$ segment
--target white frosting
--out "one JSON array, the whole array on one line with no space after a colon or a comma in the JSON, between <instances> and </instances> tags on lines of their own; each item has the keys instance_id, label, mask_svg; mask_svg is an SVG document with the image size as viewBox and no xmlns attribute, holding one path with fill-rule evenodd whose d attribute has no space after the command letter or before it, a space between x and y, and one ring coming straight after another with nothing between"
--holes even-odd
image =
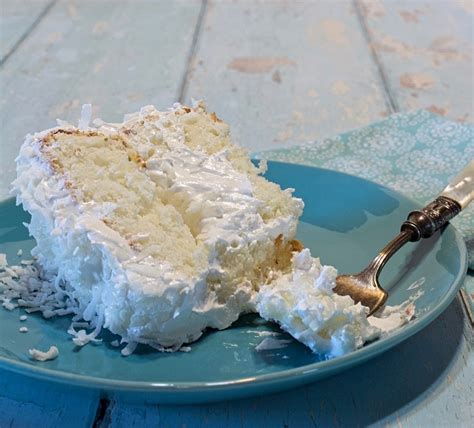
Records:
<instances>
[{"instance_id":1,"label":"white frosting","mask_svg":"<svg viewBox=\"0 0 474 428\"><path fill-rule=\"evenodd\" d=\"M296 339L308 346L312 351L330 358L345 354L363 346L363 344L399 327L408 321L413 315L413 309L406 310L408 304L393 308L387 307L381 313L367 319L365 306L355 303L350 297L337 295L333 291L337 274L336 269L330 266L322 266L318 258L312 258L309 249L305 249L293 257L293 270L289 273L278 276L273 282L262 287L257 297L257 310L263 318L275 321Z\"/></svg>"}]
</instances>

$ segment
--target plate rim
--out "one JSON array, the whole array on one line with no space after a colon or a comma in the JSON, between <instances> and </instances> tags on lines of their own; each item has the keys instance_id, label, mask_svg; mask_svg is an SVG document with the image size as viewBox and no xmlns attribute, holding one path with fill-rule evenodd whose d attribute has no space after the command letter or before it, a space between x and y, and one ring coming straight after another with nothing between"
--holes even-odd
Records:
<instances>
[{"instance_id":1,"label":"plate rim","mask_svg":"<svg viewBox=\"0 0 474 428\"><path fill-rule=\"evenodd\" d=\"M454 299L464 280L467 270L467 250L464 240L459 231L451 224L447 225L453 233L455 242L460 251L460 269L457 275L453 280L448 291L442 298L438 304L415 320L381 340L377 340L359 349L342 356L328 360L320 361L302 366L256 376L231 379L223 381L211 382L156 382L121 380L71 373L45 367L36 366L20 361L15 361L0 355L0 369L56 383L96 390L108 390L116 392L145 392L154 394L224 392L240 387L248 387L250 396L253 389L278 382L288 382L299 380L303 383L307 383L317 379L321 372L327 377L337 371L341 371L348 366L355 366L390 349L423 329L440 315ZM413 199L397 191L375 182L358 176L334 170L306 165L268 160L268 163L295 166L343 175L378 187L408 201L417 206L422 205ZM5 202L12 198L5 198L1 202Z\"/></svg>"}]
</instances>

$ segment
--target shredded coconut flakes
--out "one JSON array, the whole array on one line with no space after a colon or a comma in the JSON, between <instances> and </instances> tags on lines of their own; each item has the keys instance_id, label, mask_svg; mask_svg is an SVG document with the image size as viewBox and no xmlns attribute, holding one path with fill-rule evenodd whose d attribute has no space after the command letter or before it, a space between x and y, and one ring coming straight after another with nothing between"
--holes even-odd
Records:
<instances>
[{"instance_id":1,"label":"shredded coconut flakes","mask_svg":"<svg viewBox=\"0 0 474 428\"><path fill-rule=\"evenodd\" d=\"M55 359L59 354L58 348L55 346L51 346L48 351L44 352L34 348L33 349L29 349L29 353L32 359L39 361L46 361Z\"/></svg>"},{"instance_id":2,"label":"shredded coconut flakes","mask_svg":"<svg viewBox=\"0 0 474 428\"><path fill-rule=\"evenodd\" d=\"M0 253L0 269L4 269L8 266L7 257L6 259L6 254L2 253Z\"/></svg>"},{"instance_id":3,"label":"shredded coconut flakes","mask_svg":"<svg viewBox=\"0 0 474 428\"><path fill-rule=\"evenodd\" d=\"M82 107L81 112L81 116L78 124L78 128L81 130L85 130L88 128L91 121L92 113L92 105L90 104L84 104Z\"/></svg>"},{"instance_id":4,"label":"shredded coconut flakes","mask_svg":"<svg viewBox=\"0 0 474 428\"><path fill-rule=\"evenodd\" d=\"M13 310L21 306L28 313L40 312L46 319L58 316L72 315L72 321L67 331L72 337L73 343L77 346L83 346L89 343L97 344L103 341L97 338L101 331L104 320L104 314L96 314L90 310L94 302L86 306L81 306L74 296L74 290L62 279L61 272L54 274L44 271L41 266L37 264L35 260L21 260L21 266L12 265L8 266L5 254L0 254L0 303L6 310ZM174 352L180 350L188 353L191 347L179 346L167 348L155 343L148 344L161 352ZM127 344L120 352L125 357L131 355L137 347L137 343L122 339L121 343ZM115 340L110 344L115 347L121 346L119 341ZM22 314L20 321L26 320L27 316ZM25 332L29 329L25 327L21 327L20 331ZM86 330L92 330L89 334Z\"/></svg>"},{"instance_id":5,"label":"shredded coconut flakes","mask_svg":"<svg viewBox=\"0 0 474 428\"><path fill-rule=\"evenodd\" d=\"M102 341L96 338L100 333L103 322L103 316L98 315L91 318L89 322L82 321L87 308L81 307L73 295L73 291L61 278L60 272L57 276L46 272L32 260L21 260L22 266L8 266L5 254L0 254L0 303L6 310L13 310L19 307L23 307L27 313L41 312L44 318L50 318L56 316L73 315L72 322L67 332L73 336L73 342L80 347L90 342L97 343ZM25 321L28 317L22 314L19 321ZM21 327L19 331L24 332L29 330L25 327ZM85 329L93 330L88 334Z\"/></svg>"}]
</instances>

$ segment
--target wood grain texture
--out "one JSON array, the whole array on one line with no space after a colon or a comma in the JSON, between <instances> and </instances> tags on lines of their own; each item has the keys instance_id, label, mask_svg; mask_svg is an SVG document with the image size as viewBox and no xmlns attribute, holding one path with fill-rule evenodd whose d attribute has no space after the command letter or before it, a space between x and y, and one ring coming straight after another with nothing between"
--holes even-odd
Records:
<instances>
[{"instance_id":1,"label":"wood grain texture","mask_svg":"<svg viewBox=\"0 0 474 428\"><path fill-rule=\"evenodd\" d=\"M26 133L54 126L56 117L77 123L82 103L93 103L93 115L111 121L121 120L124 113L135 111L145 104L154 104L158 107L167 108L177 100L182 77L185 71L194 28L198 18L201 5L199 1L157 2L150 1L124 2L81 1L77 2L61 2L55 5L30 35L5 64L0 73L3 94L0 104L1 127L0 156L0 168L3 174L0 180L0 200L7 196L7 186L15 176L14 160Z\"/></svg>"},{"instance_id":2,"label":"wood grain texture","mask_svg":"<svg viewBox=\"0 0 474 428\"><path fill-rule=\"evenodd\" d=\"M380 80L351 3L338 1L332 2L297 1L247 2L209 1L196 53L191 65L185 100L192 98L205 98L210 108L231 124L231 129L236 141L254 150L260 150L310 141L367 124L386 114L388 107Z\"/></svg>"},{"instance_id":3,"label":"wood grain texture","mask_svg":"<svg viewBox=\"0 0 474 428\"><path fill-rule=\"evenodd\" d=\"M22 375L1 371L0 376L0 427L22 428L57 427L66 426L70 428L91 426L95 417L99 394L95 391L82 390L26 377Z\"/></svg>"},{"instance_id":4,"label":"wood grain texture","mask_svg":"<svg viewBox=\"0 0 474 428\"><path fill-rule=\"evenodd\" d=\"M474 90L473 85L474 65L473 61L474 7L471 1L455 0L451 1L441 0L433 1L425 0L381 1L359 0L358 2L365 19L372 44L386 74L389 87L400 111L423 108L457 121L474 121Z\"/></svg>"},{"instance_id":5,"label":"wood grain texture","mask_svg":"<svg viewBox=\"0 0 474 428\"><path fill-rule=\"evenodd\" d=\"M356 368L306 387L270 396L198 406L178 406L160 405L142 406L118 402L112 403L108 419L111 427L153 426L158 427L183 426L200 428L209 427L323 427L334 426L343 427L366 426L439 427L451 426L468 427L474 417L472 376L474 376L473 333L463 311L461 304L457 298L444 313L428 327L389 352Z\"/></svg>"},{"instance_id":6,"label":"wood grain texture","mask_svg":"<svg viewBox=\"0 0 474 428\"><path fill-rule=\"evenodd\" d=\"M41 18L48 10L55 0L1 0L0 5L0 63L2 63L6 57L10 55L29 32L32 31Z\"/></svg>"}]
</instances>

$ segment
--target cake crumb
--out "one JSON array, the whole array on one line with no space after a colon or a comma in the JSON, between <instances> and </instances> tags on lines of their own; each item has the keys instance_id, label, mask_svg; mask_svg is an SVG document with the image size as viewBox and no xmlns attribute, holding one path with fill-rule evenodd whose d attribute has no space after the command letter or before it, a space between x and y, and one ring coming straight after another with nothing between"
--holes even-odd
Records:
<instances>
[{"instance_id":1,"label":"cake crumb","mask_svg":"<svg viewBox=\"0 0 474 428\"><path fill-rule=\"evenodd\" d=\"M55 359L59 354L58 348L55 346L51 346L48 351L44 352L34 348L33 349L29 349L29 353L32 359L39 361L46 361Z\"/></svg>"},{"instance_id":2,"label":"cake crumb","mask_svg":"<svg viewBox=\"0 0 474 428\"><path fill-rule=\"evenodd\" d=\"M24 333L28 332L28 328L23 326L24 327L20 327L19 330L20 332Z\"/></svg>"},{"instance_id":3,"label":"cake crumb","mask_svg":"<svg viewBox=\"0 0 474 428\"><path fill-rule=\"evenodd\" d=\"M21 250L20 248L17 253L17 256L20 256L18 257L22 256L23 252L22 248Z\"/></svg>"},{"instance_id":4,"label":"cake crumb","mask_svg":"<svg viewBox=\"0 0 474 428\"><path fill-rule=\"evenodd\" d=\"M22 315L19 317L20 321L26 321L28 317L26 315Z\"/></svg>"}]
</instances>

